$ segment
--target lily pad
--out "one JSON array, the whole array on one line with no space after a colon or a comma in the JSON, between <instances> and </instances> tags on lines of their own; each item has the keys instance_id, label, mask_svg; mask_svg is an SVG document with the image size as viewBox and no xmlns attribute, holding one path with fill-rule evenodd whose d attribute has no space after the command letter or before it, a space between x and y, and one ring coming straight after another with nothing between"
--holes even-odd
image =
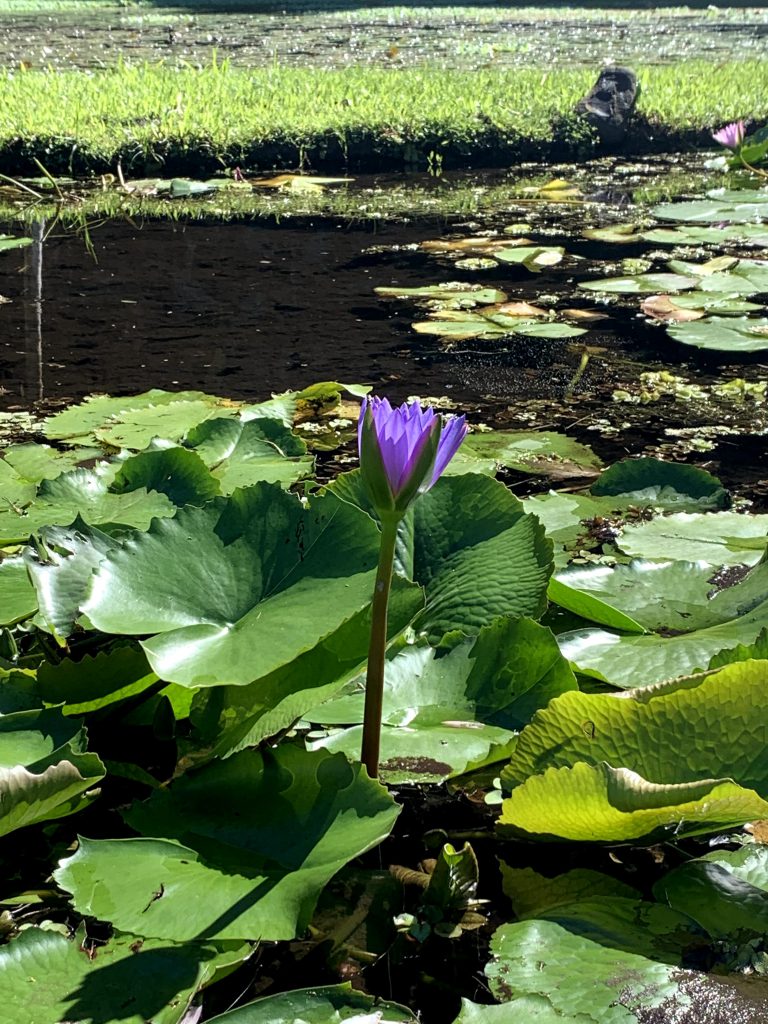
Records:
<instances>
[{"instance_id":1,"label":"lily pad","mask_svg":"<svg viewBox=\"0 0 768 1024\"><path fill-rule=\"evenodd\" d=\"M0 560L0 626L11 626L31 617L37 609L37 595L28 574L26 564L22 558L7 558Z\"/></svg>"},{"instance_id":2,"label":"lily pad","mask_svg":"<svg viewBox=\"0 0 768 1024\"><path fill-rule=\"evenodd\" d=\"M580 616L617 629L629 628L592 616L590 603L594 598L602 605L627 615L636 623L632 632L655 631L667 637L674 637L715 626L737 619L745 611L755 610L768 600L768 565L758 565L742 581L737 574L735 584L727 575L721 578L708 563L668 562L633 560L630 564L613 567L599 566L567 570L554 578L569 588L568 600L562 605Z\"/></svg>"},{"instance_id":3,"label":"lily pad","mask_svg":"<svg viewBox=\"0 0 768 1024\"><path fill-rule=\"evenodd\" d=\"M146 450L123 461L113 478L110 488L111 493L122 494L142 489L165 494L177 507L189 504L201 505L219 493L219 486L201 458L194 452L175 446Z\"/></svg>"},{"instance_id":4,"label":"lily pad","mask_svg":"<svg viewBox=\"0 0 768 1024\"><path fill-rule=\"evenodd\" d=\"M669 491L698 500L705 499L715 508L726 508L730 503L729 495L718 478L704 470L687 464L646 457L642 458L619 460L602 472L599 478L590 488L592 496L620 496L637 499L647 496L652 500Z\"/></svg>"},{"instance_id":5,"label":"lily pad","mask_svg":"<svg viewBox=\"0 0 768 1024\"><path fill-rule=\"evenodd\" d=\"M95 794L88 793L105 774L104 766L96 755L86 752L86 734L79 722L67 719L56 709L17 712L0 716L0 836L38 822L52 820L72 814L89 804Z\"/></svg>"},{"instance_id":6,"label":"lily pad","mask_svg":"<svg viewBox=\"0 0 768 1024\"><path fill-rule=\"evenodd\" d=\"M210 1019L209 1024L300 1024L340 1024L346 1020L351 1024L417 1024L417 1019L406 1007L353 990L350 983L332 986L317 986L310 989L299 989L259 999Z\"/></svg>"},{"instance_id":7,"label":"lily pad","mask_svg":"<svg viewBox=\"0 0 768 1024\"><path fill-rule=\"evenodd\" d=\"M547 914L555 908L594 899L638 899L639 892L620 880L590 869L578 868L568 871L553 878L543 876L529 867L516 868L502 862L501 867L504 894L511 902L516 917L521 920L539 917Z\"/></svg>"},{"instance_id":8,"label":"lily pad","mask_svg":"<svg viewBox=\"0 0 768 1024\"><path fill-rule=\"evenodd\" d=\"M250 951L249 945L224 950L205 943L188 943L182 946L125 934L116 934L106 944L95 946L91 957L87 951L88 936L82 926L72 940L54 932L33 927L21 932L0 950L0 982L3 992L4 1011L8 1020L23 1020L29 1024L58 1024L62 1021L107 1021L111 1024L179 1024L184 1019L190 999L214 974L218 967L242 961Z\"/></svg>"},{"instance_id":9,"label":"lily pad","mask_svg":"<svg viewBox=\"0 0 768 1024\"><path fill-rule=\"evenodd\" d=\"M526 431L494 431L469 434L446 471L450 476L472 471L493 475L503 468L512 469L522 473L546 476L557 480L582 479L596 475L602 465L600 458L588 447L563 434L553 431L530 432Z\"/></svg>"},{"instance_id":10,"label":"lily pad","mask_svg":"<svg viewBox=\"0 0 768 1024\"><path fill-rule=\"evenodd\" d=\"M768 193L757 190L714 190L709 193L709 199L660 204L652 209L652 214L662 220L682 221L694 224L717 224L725 222L732 224L746 224L768 218Z\"/></svg>"},{"instance_id":11,"label":"lily pad","mask_svg":"<svg viewBox=\"0 0 768 1024\"><path fill-rule=\"evenodd\" d=\"M320 702L333 696L352 678L358 675L366 662L370 638L370 605L348 617L338 630L309 651L266 676L248 685L224 686L198 691L195 695L190 717L194 728L194 744L188 755L194 761L224 756L258 744L286 729ZM411 621L424 605L422 590L395 575L389 601L388 618L389 639L394 639Z\"/></svg>"},{"instance_id":12,"label":"lily pad","mask_svg":"<svg viewBox=\"0 0 768 1024\"><path fill-rule=\"evenodd\" d=\"M768 246L768 226L750 223L705 227L693 225L683 225L673 228L657 228L641 232L643 240L657 244L665 244L679 246L699 246L703 245L724 246L730 244L743 244L763 247Z\"/></svg>"},{"instance_id":13,"label":"lily pad","mask_svg":"<svg viewBox=\"0 0 768 1024\"><path fill-rule=\"evenodd\" d=\"M14 469L22 480L37 484L46 479L54 479L62 473L75 468L84 463L90 463L104 459L103 449L93 447L87 448L82 447L60 451L48 445L30 442L8 446L2 454L3 460ZM5 490L0 482L0 493Z\"/></svg>"},{"instance_id":14,"label":"lily pad","mask_svg":"<svg viewBox=\"0 0 768 1024\"><path fill-rule=\"evenodd\" d=\"M437 782L506 757L514 745L514 729L528 721L535 710L556 695L576 687L576 681L549 631L531 620L500 619L481 631L475 641L465 641L443 656L423 642L394 653L386 665L380 774L388 783ZM311 721L326 724L363 723L364 677L352 683L352 692L319 706L306 715ZM362 729L358 726L317 741L316 745L358 756Z\"/></svg>"},{"instance_id":15,"label":"lily pad","mask_svg":"<svg viewBox=\"0 0 768 1024\"><path fill-rule=\"evenodd\" d=\"M768 318L714 316L687 323L673 324L667 327L667 333L676 341L702 349L732 353L750 353L768 350Z\"/></svg>"},{"instance_id":16,"label":"lily pad","mask_svg":"<svg viewBox=\"0 0 768 1024\"><path fill-rule=\"evenodd\" d=\"M623 553L633 557L661 560L705 561L715 566L744 564L753 565L760 560L768 546L768 514L748 515L727 511L712 513L691 513L683 512L660 516L643 523L625 526L616 542Z\"/></svg>"},{"instance_id":17,"label":"lily pad","mask_svg":"<svg viewBox=\"0 0 768 1024\"><path fill-rule=\"evenodd\" d=\"M501 482L470 472L456 476L444 476L416 502L401 524L397 556L404 574L425 587L426 606L413 625L426 634L431 643L438 644L446 633L458 631L472 637L499 615L540 617L546 607L546 586L552 569L551 547L535 517L525 514L522 505ZM370 507L358 471L339 476L328 489L363 508Z\"/></svg>"},{"instance_id":18,"label":"lily pad","mask_svg":"<svg viewBox=\"0 0 768 1024\"><path fill-rule=\"evenodd\" d=\"M114 493L110 486L114 467L105 467L95 470L77 469L41 483L34 499L23 507L14 504L0 510L0 544L22 543L34 532L45 526L70 524L79 516L91 526L118 526L147 529L153 518L173 515L176 508L166 495L156 491L148 491L142 487L122 493Z\"/></svg>"},{"instance_id":19,"label":"lily pad","mask_svg":"<svg viewBox=\"0 0 768 1024\"><path fill-rule=\"evenodd\" d=\"M279 421L271 418L259 418L244 420L217 418L206 421L191 430L182 443L199 456L208 468L214 480L218 481L221 493L230 495L236 488L248 486L261 481L279 483L286 487L311 473L314 467L314 459L307 454L306 444Z\"/></svg>"},{"instance_id":20,"label":"lily pad","mask_svg":"<svg viewBox=\"0 0 768 1024\"><path fill-rule=\"evenodd\" d=\"M440 284L415 287L378 287L373 290L382 298L406 298L421 299L439 303L441 308L468 309L478 306L504 303L507 299L506 293L497 289L461 282L449 282Z\"/></svg>"},{"instance_id":21,"label":"lily pad","mask_svg":"<svg viewBox=\"0 0 768 1024\"><path fill-rule=\"evenodd\" d=\"M104 532L89 526L78 516L70 527L42 527L37 545L26 548L24 559L35 590L39 608L34 625L51 633L63 642L73 631L81 606L90 586L92 572L100 563L108 551L117 546L117 541Z\"/></svg>"},{"instance_id":22,"label":"lily pad","mask_svg":"<svg viewBox=\"0 0 768 1024\"><path fill-rule=\"evenodd\" d=\"M762 939L768 929L768 892L766 872L766 856L768 852L764 846L751 847L745 847L737 851L722 850L688 862L668 873L654 888L655 895L694 920L715 940L729 939L744 942L750 937Z\"/></svg>"},{"instance_id":23,"label":"lily pad","mask_svg":"<svg viewBox=\"0 0 768 1024\"><path fill-rule=\"evenodd\" d=\"M586 329L553 320L539 320L504 311L506 303L499 306L491 306L472 311L468 310L442 309L431 313L429 320L411 324L417 333L434 335L458 340L475 338L494 339L516 334L535 337L550 338L576 337L586 333Z\"/></svg>"},{"instance_id":24,"label":"lily pad","mask_svg":"<svg viewBox=\"0 0 768 1024\"><path fill-rule=\"evenodd\" d=\"M668 797L674 797L675 786L697 784L701 779L734 780L753 796L768 796L768 755L759 738L764 704L768 704L767 678L768 662L752 661L728 665L716 672L653 687L636 689L620 695L568 692L551 701L520 734L516 750L501 776L503 787L514 790L550 769L574 768L582 763L597 768L604 762L630 771L625 779L607 777L609 793L614 792L616 802L625 791L629 800L637 788L637 808L643 804L642 787L628 776L636 773L651 784L669 787ZM562 814L574 823L581 812L575 803L572 815L561 808L553 811L550 831L560 834ZM734 816L730 824L747 821ZM630 814L633 805L627 802L625 809ZM549 791L542 781L536 787Z\"/></svg>"},{"instance_id":25,"label":"lily pad","mask_svg":"<svg viewBox=\"0 0 768 1024\"><path fill-rule=\"evenodd\" d=\"M83 715L143 692L157 682L158 678L151 670L144 653L136 647L124 646L88 655L78 661L63 659L56 664L44 662L38 671L39 692L46 703L60 705L64 716Z\"/></svg>"},{"instance_id":26,"label":"lily pad","mask_svg":"<svg viewBox=\"0 0 768 1024\"><path fill-rule=\"evenodd\" d=\"M127 397L91 396L79 405L73 406L46 419L43 424L43 432L51 439L78 440L82 442L97 444L103 441L117 447L144 449L154 437L162 437L168 440L178 440L194 426L206 419L227 412L235 416L243 404L196 391L172 392L155 389L141 394Z\"/></svg>"},{"instance_id":27,"label":"lily pad","mask_svg":"<svg viewBox=\"0 0 768 1024\"><path fill-rule=\"evenodd\" d=\"M531 776L504 801L498 824L503 833L539 838L611 843L645 839L650 842L677 836L691 836L720 832L768 815L768 803L753 791L743 788L727 778L698 780L694 782L663 785L652 783L629 768L613 768L608 763L590 764L580 761L572 766L546 769L542 774Z\"/></svg>"},{"instance_id":28,"label":"lily pad","mask_svg":"<svg viewBox=\"0 0 768 1024\"><path fill-rule=\"evenodd\" d=\"M114 840L82 840L77 853L61 862L55 876L59 886L72 893L75 906L81 912L152 937L175 941L199 940L203 938L280 940L291 939L306 929L321 889L342 866L388 836L400 809L383 787L340 755L308 752L285 743L273 750L245 751L178 780L167 790L157 790L147 802L135 805L125 814L130 824L149 838Z\"/></svg>"},{"instance_id":29,"label":"lily pad","mask_svg":"<svg viewBox=\"0 0 768 1024\"><path fill-rule=\"evenodd\" d=\"M541 1017L546 1024L558 1020L557 1013L564 1024L636 1024L656 1009L665 1020L665 1008L677 1012L688 1005L689 999L682 987L689 973L674 965L659 963L639 954L603 945L586 935L575 934L553 921L527 921L503 925L495 932L491 942L492 959L485 969L492 992L500 999L525 997L545 1000L552 1015Z\"/></svg>"},{"instance_id":30,"label":"lily pad","mask_svg":"<svg viewBox=\"0 0 768 1024\"><path fill-rule=\"evenodd\" d=\"M689 290L696 287L699 279L688 275L662 272L658 273L645 273L628 276L612 277L579 282L578 287L584 290L609 293L636 294L671 293Z\"/></svg>"},{"instance_id":31,"label":"lily pad","mask_svg":"<svg viewBox=\"0 0 768 1024\"><path fill-rule=\"evenodd\" d=\"M644 236L638 229L637 224L631 223L616 224L603 227L586 229L581 233L586 239L611 243L624 244L630 244L642 241Z\"/></svg>"},{"instance_id":32,"label":"lily pad","mask_svg":"<svg viewBox=\"0 0 768 1024\"><path fill-rule=\"evenodd\" d=\"M368 606L371 598L378 550L378 531L368 516L332 495L315 499L309 508L274 484L258 484L226 498L217 498L200 508L186 506L172 519L155 521L149 531L113 550L95 572L91 594L82 609L96 629L121 635L152 636L141 642L153 669L161 678L190 687L246 684L269 675L334 634L350 616Z\"/></svg>"}]
</instances>

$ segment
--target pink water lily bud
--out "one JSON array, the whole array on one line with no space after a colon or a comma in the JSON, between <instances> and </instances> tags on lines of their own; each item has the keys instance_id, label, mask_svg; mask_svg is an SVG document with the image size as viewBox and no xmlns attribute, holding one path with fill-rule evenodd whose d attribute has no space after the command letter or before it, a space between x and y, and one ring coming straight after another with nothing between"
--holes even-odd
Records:
<instances>
[{"instance_id":1,"label":"pink water lily bud","mask_svg":"<svg viewBox=\"0 0 768 1024\"><path fill-rule=\"evenodd\" d=\"M456 453L468 430L464 416L445 418L436 414L431 407L422 408L417 401L394 409L386 398L369 397L363 402L358 423L358 435L361 472L370 498L379 516L401 517L415 498L432 487Z\"/></svg>"},{"instance_id":2,"label":"pink water lily bud","mask_svg":"<svg viewBox=\"0 0 768 1024\"><path fill-rule=\"evenodd\" d=\"M721 129L713 133L712 138L724 147L734 150L739 149L745 137L745 124L743 120L731 123L725 126Z\"/></svg>"}]
</instances>

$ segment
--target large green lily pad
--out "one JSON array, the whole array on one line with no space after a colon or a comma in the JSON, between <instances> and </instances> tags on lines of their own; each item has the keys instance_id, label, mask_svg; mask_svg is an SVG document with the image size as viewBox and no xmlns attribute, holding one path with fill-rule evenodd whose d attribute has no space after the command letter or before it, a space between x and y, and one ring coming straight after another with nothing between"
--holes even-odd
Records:
<instances>
[{"instance_id":1,"label":"large green lily pad","mask_svg":"<svg viewBox=\"0 0 768 1024\"><path fill-rule=\"evenodd\" d=\"M0 544L21 543L36 531L45 526L70 524L79 516L91 526L123 526L146 530L153 518L173 515L176 508L167 496L157 491L149 491L142 487L122 493L114 493L110 488L115 467L105 467L97 470L79 469L64 473L52 480L43 480L34 499L23 507L14 504L0 509Z\"/></svg>"},{"instance_id":2,"label":"large green lily pad","mask_svg":"<svg viewBox=\"0 0 768 1024\"><path fill-rule=\"evenodd\" d=\"M535 996L546 1001L554 1014L561 1014L563 1024L638 1024L655 1007L662 1015L664 1007L684 1008L690 1001L680 986L688 974L675 966L655 962L639 954L605 946L583 935L573 934L561 925L550 921L528 921L503 925L494 934L491 944L492 960L485 969L492 992L502 1000L514 997Z\"/></svg>"},{"instance_id":3,"label":"large green lily pad","mask_svg":"<svg viewBox=\"0 0 768 1024\"><path fill-rule=\"evenodd\" d=\"M271 418L240 419L216 418L203 422L188 433L183 443L197 454L209 468L214 479L219 482L221 493L230 494L237 488L251 485L259 481L274 482L287 486L311 474L315 460L307 454L306 444L277 419Z\"/></svg>"},{"instance_id":4,"label":"large green lily pad","mask_svg":"<svg viewBox=\"0 0 768 1024\"><path fill-rule=\"evenodd\" d=\"M440 658L426 643L409 646L393 654L385 668L382 742L380 772L386 782L436 782L505 758L514 746L514 729L528 721L535 710L560 693L576 687L575 680L550 631L531 620L500 619L482 630L475 641L465 641ZM327 724L363 723L364 677L353 682L350 692L312 710L307 716L311 721ZM363 733L359 725L318 741L318 745L357 758Z\"/></svg>"},{"instance_id":5,"label":"large green lily pad","mask_svg":"<svg viewBox=\"0 0 768 1024\"><path fill-rule=\"evenodd\" d=\"M723 222L734 224L746 224L768 218L768 194L764 190L712 190L708 199L660 204L652 209L653 215L663 220L682 221L694 224L717 224Z\"/></svg>"},{"instance_id":6,"label":"large green lily pad","mask_svg":"<svg viewBox=\"0 0 768 1024\"><path fill-rule=\"evenodd\" d=\"M38 627L53 634L62 642L73 632L80 608L89 590L92 573L109 551L118 546L118 541L106 533L88 525L78 516L70 527L51 526L40 529L40 544L25 549L26 566L33 582L39 609L35 622Z\"/></svg>"},{"instance_id":7,"label":"large green lily pad","mask_svg":"<svg viewBox=\"0 0 768 1024\"><path fill-rule=\"evenodd\" d=\"M38 671L39 692L47 704L59 704L64 715L70 716L88 713L143 692L157 682L157 677L151 670L144 654L138 647L120 646L108 651L101 651L92 656L87 655L78 661L63 659L57 663L44 662Z\"/></svg>"},{"instance_id":8,"label":"large green lily pad","mask_svg":"<svg viewBox=\"0 0 768 1024\"><path fill-rule=\"evenodd\" d=\"M195 741L188 755L194 760L225 756L249 746L254 746L281 732L323 700L332 697L349 680L358 674L366 661L370 638L371 610L368 604L344 622L339 629L312 649L263 678L244 686L222 686L204 689L195 694L191 713ZM395 575L389 601L388 626L390 640L402 631L424 605L422 589Z\"/></svg>"},{"instance_id":9,"label":"large green lily pad","mask_svg":"<svg viewBox=\"0 0 768 1024\"><path fill-rule=\"evenodd\" d=\"M667 332L673 339L687 345L708 350L735 353L746 353L759 352L768 349L768 318L751 317L743 316L739 317L729 316L724 317L712 316L703 319L668 325Z\"/></svg>"},{"instance_id":10,"label":"large green lily pad","mask_svg":"<svg viewBox=\"0 0 768 1024\"><path fill-rule=\"evenodd\" d=\"M416 322L412 326L417 333L435 335L456 341L474 338L497 340L510 335L520 335L552 339L577 337L585 333L587 329L552 319L538 319L505 313L503 305L473 310L442 309L432 313L429 320Z\"/></svg>"},{"instance_id":11,"label":"large green lily pad","mask_svg":"<svg viewBox=\"0 0 768 1024\"><path fill-rule=\"evenodd\" d=\"M683 512L657 517L647 522L625 526L616 542L622 552L632 557L661 560L705 561L714 566L743 564L754 565L760 560L768 546L768 515L723 511L715 513L691 513Z\"/></svg>"},{"instance_id":12,"label":"large green lily pad","mask_svg":"<svg viewBox=\"0 0 768 1024\"><path fill-rule=\"evenodd\" d=\"M401 523L396 559L402 573L425 587L427 604L414 625L436 645L447 632L458 631L472 637L499 615L539 617L546 610L546 587L552 568L551 547L535 517L525 514L522 505L503 484L486 476L470 473L442 477L431 490L419 498ZM338 477L328 490L373 514L358 470Z\"/></svg>"},{"instance_id":13,"label":"large green lily pad","mask_svg":"<svg viewBox=\"0 0 768 1024\"><path fill-rule=\"evenodd\" d=\"M59 450L48 445L31 442L10 445L3 453L2 459L15 470L21 479L36 484L45 479L53 479L62 473L78 467L82 463L102 460L105 456L101 448L87 448L80 447L64 450ZM4 489L0 483L0 491Z\"/></svg>"},{"instance_id":14,"label":"large green lily pad","mask_svg":"<svg viewBox=\"0 0 768 1024\"><path fill-rule=\"evenodd\" d=\"M89 396L84 402L57 413L44 421L43 431L50 439L64 439L96 444L103 442L119 447L144 449L155 436L176 441L199 423L226 410L235 416L243 404L195 391L167 392L157 388L141 394L125 397L114 397L107 395Z\"/></svg>"},{"instance_id":15,"label":"large green lily pad","mask_svg":"<svg viewBox=\"0 0 768 1024\"><path fill-rule=\"evenodd\" d=\"M547 476L555 479L588 478L594 476L603 464L600 459L589 447L578 442L564 434L553 431L494 431L479 433L473 433L468 436L446 470L447 475L454 475L466 472L480 472L494 475L500 468L508 468L524 473Z\"/></svg>"},{"instance_id":16,"label":"large green lily pad","mask_svg":"<svg viewBox=\"0 0 768 1024\"><path fill-rule=\"evenodd\" d=\"M274 484L258 484L226 498L215 499L202 508L184 507L173 519L156 520L149 531L126 541L100 564L93 578L92 591L82 609L94 627L108 633L151 636L142 643L154 671L162 678L188 686L244 685L266 676L314 648L370 602L378 550L378 531L369 517L331 494L313 500L309 508Z\"/></svg>"},{"instance_id":17,"label":"large green lily pad","mask_svg":"<svg viewBox=\"0 0 768 1024\"><path fill-rule=\"evenodd\" d=\"M540 711L520 735L514 755L502 774L502 783L509 789L550 768L561 768L583 762L593 766L603 763L632 770L651 783L669 786L706 779L733 779L747 788L768 796L768 752L759 737L768 701L768 662L751 661L731 664L713 673L647 689L637 689L621 695L566 692Z\"/></svg>"},{"instance_id":18,"label":"large green lily pad","mask_svg":"<svg viewBox=\"0 0 768 1024\"><path fill-rule=\"evenodd\" d=\"M571 767L547 768L543 774L531 776L503 802L499 826L506 833L542 838L589 842L624 842L643 839L649 841L719 832L768 815L768 803L753 791L745 789L728 779L701 779L695 782L661 785L653 783L627 768L614 768L604 762L597 764L578 762Z\"/></svg>"},{"instance_id":19,"label":"large green lily pad","mask_svg":"<svg viewBox=\"0 0 768 1024\"><path fill-rule=\"evenodd\" d=\"M125 815L132 826L151 838L94 841L83 839L77 852L63 861L55 876L59 885L72 894L77 910L149 936L176 941L215 939L291 939L306 928L320 891L343 865L387 837L400 809L383 787L343 757L284 744L271 751L244 751L178 780L169 790L157 791L145 804L135 804Z\"/></svg>"},{"instance_id":20,"label":"large green lily pad","mask_svg":"<svg viewBox=\"0 0 768 1024\"><path fill-rule=\"evenodd\" d=\"M675 293L681 291L685 291L696 287L699 279L689 275L659 272L661 273L644 273L627 276L611 277L579 282L578 287L586 291L612 293L633 294Z\"/></svg>"},{"instance_id":21,"label":"large green lily pad","mask_svg":"<svg viewBox=\"0 0 768 1024\"><path fill-rule=\"evenodd\" d=\"M114 935L105 945L94 946L92 957L84 946L88 940L83 926L71 940L55 932L34 927L22 932L0 951L0 984L3 994L3 1011L8 1021L23 1021L27 1024L59 1024L63 1021L98 1022L107 1024L180 1024L195 992L212 978L217 968L241 962L251 948L244 946L223 949L201 943L188 943L183 946L125 934Z\"/></svg>"},{"instance_id":22,"label":"large green lily pad","mask_svg":"<svg viewBox=\"0 0 768 1024\"><path fill-rule=\"evenodd\" d=\"M718 479L708 472L695 466L652 458L625 458L616 462L602 472L599 478L589 489L592 496L622 496L628 500L639 501L645 498L651 503L671 504L671 492L699 501L706 500L712 508L726 508L730 502L729 495Z\"/></svg>"},{"instance_id":23,"label":"large green lily pad","mask_svg":"<svg viewBox=\"0 0 768 1024\"><path fill-rule=\"evenodd\" d=\"M768 875L766 871L766 858L768 851L762 844L734 851L721 850L690 861L668 873L653 887L657 898L666 900L670 906L686 914L698 923L714 939L746 942L749 938L762 939L768 930Z\"/></svg>"},{"instance_id":24,"label":"large green lily pad","mask_svg":"<svg viewBox=\"0 0 768 1024\"><path fill-rule=\"evenodd\" d=\"M674 637L721 625L751 613L768 602L768 564L757 566L738 583L726 577L727 585L718 586L719 577L707 563L669 562L635 560L627 565L575 568L559 574L555 580L568 588L555 599L564 607L583 617L610 627L635 632L654 631L666 637ZM630 617L635 626L621 624L605 614L606 607Z\"/></svg>"}]
</instances>

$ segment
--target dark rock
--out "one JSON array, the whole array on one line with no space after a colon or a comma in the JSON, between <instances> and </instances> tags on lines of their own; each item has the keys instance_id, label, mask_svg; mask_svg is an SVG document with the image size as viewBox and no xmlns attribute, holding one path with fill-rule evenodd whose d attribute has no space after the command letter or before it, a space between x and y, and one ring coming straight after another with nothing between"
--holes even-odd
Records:
<instances>
[{"instance_id":1,"label":"dark rock","mask_svg":"<svg viewBox=\"0 0 768 1024\"><path fill-rule=\"evenodd\" d=\"M576 109L598 132L601 143L608 148L618 148L624 141L628 124L640 93L640 88L636 76L632 70L622 67L607 67L601 71L596 83L588 94L577 103Z\"/></svg>"}]
</instances>

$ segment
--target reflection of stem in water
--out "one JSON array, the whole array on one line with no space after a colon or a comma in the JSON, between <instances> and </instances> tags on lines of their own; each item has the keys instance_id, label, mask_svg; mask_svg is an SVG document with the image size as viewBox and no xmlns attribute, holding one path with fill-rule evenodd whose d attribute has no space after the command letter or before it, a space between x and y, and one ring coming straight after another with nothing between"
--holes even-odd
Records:
<instances>
[{"instance_id":1,"label":"reflection of stem in water","mask_svg":"<svg viewBox=\"0 0 768 1024\"><path fill-rule=\"evenodd\" d=\"M590 356L588 350L583 350L579 365L565 392L564 396L565 400L570 400L576 387L581 379L588 365Z\"/></svg>"},{"instance_id":2,"label":"reflection of stem in water","mask_svg":"<svg viewBox=\"0 0 768 1024\"><path fill-rule=\"evenodd\" d=\"M27 381L31 383L34 379L35 400L42 399L44 391L43 378L42 326L43 318L43 246L45 235L45 218L34 223L31 233L34 242L29 248L29 261L26 268L26 301L25 305L27 324ZM29 344L34 338L33 345Z\"/></svg>"}]
</instances>

